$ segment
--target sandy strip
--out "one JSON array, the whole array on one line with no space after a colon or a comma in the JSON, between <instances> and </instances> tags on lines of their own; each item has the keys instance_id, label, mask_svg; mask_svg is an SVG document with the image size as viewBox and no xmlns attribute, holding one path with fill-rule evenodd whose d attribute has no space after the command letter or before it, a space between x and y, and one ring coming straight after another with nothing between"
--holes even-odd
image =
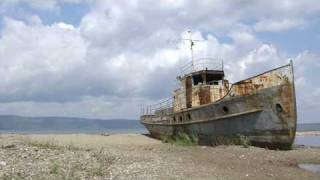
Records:
<instances>
[{"instance_id":1,"label":"sandy strip","mask_svg":"<svg viewBox=\"0 0 320 180\"><path fill-rule=\"evenodd\" d=\"M296 132L296 135L299 136L320 136L320 131L307 131L303 132Z\"/></svg>"}]
</instances>

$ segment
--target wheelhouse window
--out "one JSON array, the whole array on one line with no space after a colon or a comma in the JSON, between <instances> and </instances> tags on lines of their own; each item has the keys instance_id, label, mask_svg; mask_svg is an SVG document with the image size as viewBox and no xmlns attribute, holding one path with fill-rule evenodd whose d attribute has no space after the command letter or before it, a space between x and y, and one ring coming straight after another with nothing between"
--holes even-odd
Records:
<instances>
[{"instance_id":1,"label":"wheelhouse window","mask_svg":"<svg viewBox=\"0 0 320 180\"><path fill-rule=\"evenodd\" d=\"M200 73L199 75L195 75L191 78L193 78L193 85L199 85L197 84L201 83L203 84L204 82L202 81L204 81Z\"/></svg>"},{"instance_id":2,"label":"wheelhouse window","mask_svg":"<svg viewBox=\"0 0 320 180\"><path fill-rule=\"evenodd\" d=\"M193 85L195 86L199 84L220 85L219 84L219 82L223 80L224 76L224 72L222 71L204 71L202 72L193 74L192 77Z\"/></svg>"}]
</instances>

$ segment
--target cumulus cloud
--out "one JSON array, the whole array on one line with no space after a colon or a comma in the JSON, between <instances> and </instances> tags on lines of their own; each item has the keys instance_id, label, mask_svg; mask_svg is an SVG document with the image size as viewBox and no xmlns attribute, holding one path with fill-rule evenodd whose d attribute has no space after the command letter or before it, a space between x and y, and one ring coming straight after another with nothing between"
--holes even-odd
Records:
<instances>
[{"instance_id":1,"label":"cumulus cloud","mask_svg":"<svg viewBox=\"0 0 320 180\"><path fill-rule=\"evenodd\" d=\"M298 20L300 19L295 20L289 19L278 20L274 20L266 19L267 20L262 20L255 24L254 29L259 32L264 32L266 31L275 32L287 30L297 27L301 26L304 24L303 20Z\"/></svg>"},{"instance_id":2,"label":"cumulus cloud","mask_svg":"<svg viewBox=\"0 0 320 180\"><path fill-rule=\"evenodd\" d=\"M53 24L52 26L39 26L27 25L23 22L14 20L8 18L5 20L6 26L2 33L3 37L0 40L0 56L7 58L0 61L1 64L2 76L6 78L0 86L1 100L6 101L27 100L50 101L65 101L76 100L82 96L87 94L95 96L106 94L110 94L120 96L126 96L137 93L146 91L140 88L145 81L155 81L158 79L146 79L151 74L159 71L159 78L163 78L160 74L167 75L171 67L175 65L179 58L179 50L164 49L149 56L146 56L141 53L135 53L123 51L119 53L108 54L108 47L91 47L90 42L82 38L78 29L70 25L62 23Z\"/></svg>"},{"instance_id":3,"label":"cumulus cloud","mask_svg":"<svg viewBox=\"0 0 320 180\"><path fill-rule=\"evenodd\" d=\"M54 115L111 118L121 117L138 118L139 104L154 101L172 96L172 90L176 87L175 77L179 72L179 67L190 60L188 43L183 41L187 36L187 30L193 30L193 38L203 40L195 45L195 57L212 57L224 60L227 76L233 82L287 63L289 58L293 58L297 68L298 98L309 99L301 95L312 82L308 80L312 75L306 73L319 56L307 51L289 55L283 50L268 42L264 42L257 36L256 31L269 31L278 32L298 27L306 23L305 19L319 13L319 9L309 1L287 1L283 2L273 1L268 2L262 1L187 1L183 0L175 1L168 0L158 1L145 0L121 1L84 1L91 4L90 11L82 17L80 25L76 26L62 22L57 22L50 25L43 25L41 17L34 14L19 20L9 17L4 17L4 25L0 35L0 74L3 79L0 85L0 113L10 112L25 115ZM59 7L65 3L79 3L84 2L79 0L54 0L41 2L20 0L16 2L15 6L20 3L28 3L30 7L37 9L46 9L51 10ZM4 9L9 6L14 6L8 1L3 1L0 5L0 9ZM231 42L224 42L222 38L229 38ZM299 101L303 104L310 104L310 101ZM318 96L317 90L311 96ZM309 13L304 13L307 8Z\"/></svg>"},{"instance_id":4,"label":"cumulus cloud","mask_svg":"<svg viewBox=\"0 0 320 180\"><path fill-rule=\"evenodd\" d=\"M36 25L28 25L23 22L14 20L9 18L5 18L5 24L0 41L0 72L3 80L0 86L1 101L26 100L59 100L68 99L73 94L81 94L81 90L78 89L82 82L80 77L80 82L70 81L67 78L74 78L85 62L86 46L84 41L79 35L79 30L70 28L73 25L68 25L61 23L50 26ZM74 88L72 93L67 94L69 88ZM61 97L56 95L67 93Z\"/></svg>"}]
</instances>

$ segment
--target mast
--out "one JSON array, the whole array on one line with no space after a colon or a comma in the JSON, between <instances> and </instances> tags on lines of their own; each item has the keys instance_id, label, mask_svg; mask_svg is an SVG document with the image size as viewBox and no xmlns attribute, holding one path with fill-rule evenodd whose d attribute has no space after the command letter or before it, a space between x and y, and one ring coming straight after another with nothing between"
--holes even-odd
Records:
<instances>
[{"instance_id":1,"label":"mast","mask_svg":"<svg viewBox=\"0 0 320 180\"><path fill-rule=\"evenodd\" d=\"M190 43L190 49L191 57L192 65L191 63L192 67L192 71L195 71L195 61L194 57L193 46L194 46L196 41L204 41L202 40L198 40L192 39L192 31L188 30L190 31L187 31L189 35L189 39L182 39L184 40L188 40Z\"/></svg>"},{"instance_id":2,"label":"mast","mask_svg":"<svg viewBox=\"0 0 320 180\"><path fill-rule=\"evenodd\" d=\"M193 51L194 41L192 39L192 32L190 31L188 31L190 43L190 50L191 54L192 66L192 70L195 71L194 64L194 56Z\"/></svg>"}]
</instances>

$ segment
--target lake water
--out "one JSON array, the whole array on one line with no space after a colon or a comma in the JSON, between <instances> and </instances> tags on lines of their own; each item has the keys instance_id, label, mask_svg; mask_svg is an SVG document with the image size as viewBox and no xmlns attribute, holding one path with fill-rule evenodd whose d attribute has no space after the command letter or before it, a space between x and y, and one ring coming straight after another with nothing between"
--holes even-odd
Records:
<instances>
[{"instance_id":1,"label":"lake water","mask_svg":"<svg viewBox=\"0 0 320 180\"><path fill-rule=\"evenodd\" d=\"M320 174L320 164L298 164L298 168L299 167L306 170L311 172Z\"/></svg>"},{"instance_id":2,"label":"lake water","mask_svg":"<svg viewBox=\"0 0 320 180\"><path fill-rule=\"evenodd\" d=\"M296 136L295 140L295 144L298 145L302 145L310 147L311 146L316 147L320 147L320 136Z\"/></svg>"},{"instance_id":3,"label":"lake water","mask_svg":"<svg viewBox=\"0 0 320 180\"><path fill-rule=\"evenodd\" d=\"M68 129L46 130L0 130L0 133L8 133L27 134L100 134L104 133L113 134L145 134L149 132L146 129L142 128L129 128L125 129L121 128L101 128L99 129L89 129L91 130L85 129L81 129L73 130L75 129L66 130Z\"/></svg>"},{"instance_id":4,"label":"lake water","mask_svg":"<svg viewBox=\"0 0 320 180\"><path fill-rule=\"evenodd\" d=\"M311 146L316 147L320 147L320 136L310 135L306 136L296 136L295 140L295 144L298 145L302 145L310 147ZM320 123L315 123L311 124L298 124L297 127L297 131L300 132L318 131L320 131Z\"/></svg>"}]
</instances>

